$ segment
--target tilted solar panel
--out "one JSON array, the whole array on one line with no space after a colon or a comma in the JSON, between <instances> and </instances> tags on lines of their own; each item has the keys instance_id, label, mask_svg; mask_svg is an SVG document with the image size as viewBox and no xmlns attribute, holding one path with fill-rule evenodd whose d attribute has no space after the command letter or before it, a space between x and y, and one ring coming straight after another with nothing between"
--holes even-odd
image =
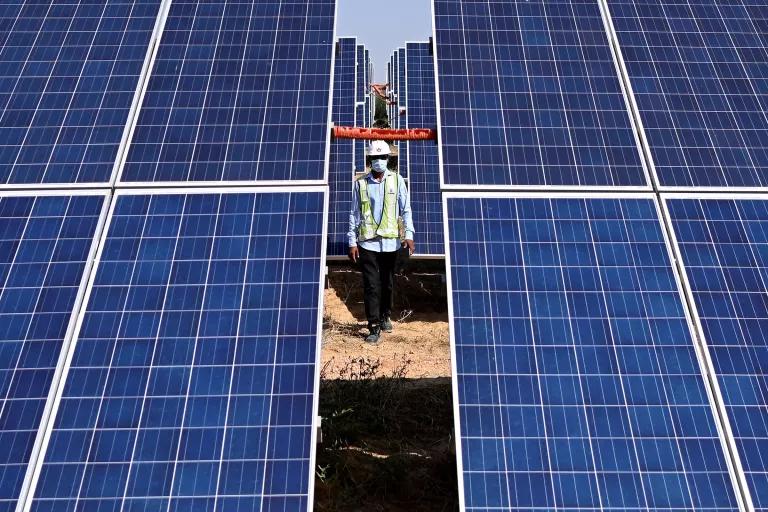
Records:
<instances>
[{"instance_id":1,"label":"tilted solar panel","mask_svg":"<svg viewBox=\"0 0 768 512\"><path fill-rule=\"evenodd\" d=\"M699 356L653 195L628 195L620 199L566 195L552 197L447 193L445 198L454 374L455 411L460 448L463 500L466 510L738 510L739 504L711 400L711 391L699 365Z\"/></svg>"},{"instance_id":2,"label":"tilted solar panel","mask_svg":"<svg viewBox=\"0 0 768 512\"><path fill-rule=\"evenodd\" d=\"M407 108L407 90L406 55L405 48L398 48L398 62L399 72L398 83L398 104L396 108L397 127L401 129L408 128L406 116L402 115L402 109ZM408 178L408 141L399 141L399 172L402 177Z\"/></svg>"},{"instance_id":3,"label":"tilted solar panel","mask_svg":"<svg viewBox=\"0 0 768 512\"><path fill-rule=\"evenodd\" d=\"M727 2L714 0L670 1L609 0L608 4L648 144L654 161L657 180L661 187L764 187L768 186L768 29L768 10L764 1Z\"/></svg>"},{"instance_id":4,"label":"tilted solar panel","mask_svg":"<svg viewBox=\"0 0 768 512\"><path fill-rule=\"evenodd\" d=\"M490 2L475 0L435 0L435 25L443 168L443 181L446 186L529 187L648 187L647 178L622 85L605 28L599 0L509 0Z\"/></svg>"},{"instance_id":5,"label":"tilted solar panel","mask_svg":"<svg viewBox=\"0 0 768 512\"><path fill-rule=\"evenodd\" d=\"M334 139L331 143L330 151L329 192L328 256L346 256L348 249L348 241L346 236L348 229L354 164L352 139ZM337 47L334 72L334 91L332 120L335 124L343 126L353 126L355 117L355 83L356 42L355 38L340 38Z\"/></svg>"},{"instance_id":6,"label":"tilted solar panel","mask_svg":"<svg viewBox=\"0 0 768 512\"><path fill-rule=\"evenodd\" d=\"M311 505L318 376L316 360L319 345L321 278L324 255L326 195L321 188L306 187L299 191L244 189L225 189L118 192L76 335L76 345L67 372L33 498L31 510L307 510Z\"/></svg>"},{"instance_id":7,"label":"tilted solar panel","mask_svg":"<svg viewBox=\"0 0 768 512\"><path fill-rule=\"evenodd\" d=\"M292 181L320 182L325 179L335 6L335 0L309 0L304 2L232 0L173 0L121 180L125 183L255 181L262 183Z\"/></svg>"},{"instance_id":8,"label":"tilted solar panel","mask_svg":"<svg viewBox=\"0 0 768 512\"><path fill-rule=\"evenodd\" d=\"M158 19L160 0L111 0L57 1L5 0L0 7L0 174L0 185L106 184L110 182L139 86L148 58L150 44Z\"/></svg>"},{"instance_id":9,"label":"tilted solar panel","mask_svg":"<svg viewBox=\"0 0 768 512\"><path fill-rule=\"evenodd\" d=\"M443 255L445 251L443 242L444 232L438 156L438 145L433 141L411 141L407 147L409 167L408 183L414 220L416 224L417 251L423 255ZM407 89L407 126L415 128L437 128L434 63L430 42L406 43Z\"/></svg>"},{"instance_id":10,"label":"tilted solar panel","mask_svg":"<svg viewBox=\"0 0 768 512\"><path fill-rule=\"evenodd\" d=\"M694 198L690 196L668 196L665 200L684 273L701 337L708 350L708 358L720 389L721 400L734 440L735 446L755 510L768 510L768 376L768 229L768 198L744 196Z\"/></svg>"},{"instance_id":11,"label":"tilted solar panel","mask_svg":"<svg viewBox=\"0 0 768 512\"><path fill-rule=\"evenodd\" d=\"M106 196L103 192L51 195L38 192L21 194L0 193L0 394L0 511L14 510L28 479L27 465L39 449L38 430L49 412L48 397L53 383L58 379L63 349L70 340L76 312L84 290L84 277L96 250L95 239L106 211Z\"/></svg>"}]
</instances>

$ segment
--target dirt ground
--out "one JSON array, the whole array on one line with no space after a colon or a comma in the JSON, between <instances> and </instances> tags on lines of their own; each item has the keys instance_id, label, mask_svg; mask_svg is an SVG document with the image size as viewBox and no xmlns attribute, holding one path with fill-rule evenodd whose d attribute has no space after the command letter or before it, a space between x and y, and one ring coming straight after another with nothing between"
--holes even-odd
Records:
<instances>
[{"instance_id":1,"label":"dirt ground","mask_svg":"<svg viewBox=\"0 0 768 512\"><path fill-rule=\"evenodd\" d=\"M318 449L316 476L315 511L369 511L374 512L449 511L458 509L450 370L451 372L444 270L443 262L412 262L403 275L397 278L393 316L394 333L385 334L377 346L368 346L363 341L365 326L360 273L350 264L330 264L325 299L323 365L320 395L320 414L323 419L322 442Z\"/></svg>"},{"instance_id":2,"label":"dirt ground","mask_svg":"<svg viewBox=\"0 0 768 512\"><path fill-rule=\"evenodd\" d=\"M405 361L409 361L406 376L410 378L449 377L451 372L447 310L444 276L444 268L441 262L420 262L414 264L402 275L397 276L393 315L393 334L383 333L381 342L374 346L364 343L363 336L367 333L365 318L360 274L352 265L338 264L329 267L329 285L325 292L324 334L322 361L328 378L335 378L351 359L362 356L380 360L380 373L388 376Z\"/></svg>"}]
</instances>

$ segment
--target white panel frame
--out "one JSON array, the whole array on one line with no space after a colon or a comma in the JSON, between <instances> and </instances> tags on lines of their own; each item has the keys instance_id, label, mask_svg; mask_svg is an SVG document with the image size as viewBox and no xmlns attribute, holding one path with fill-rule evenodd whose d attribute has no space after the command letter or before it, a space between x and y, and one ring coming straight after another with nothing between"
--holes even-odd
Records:
<instances>
[{"instance_id":1,"label":"white panel frame","mask_svg":"<svg viewBox=\"0 0 768 512\"><path fill-rule=\"evenodd\" d=\"M319 407L320 364L323 333L322 327L324 304L324 289L325 279L328 208L329 194L326 186L309 187L238 187L229 185L209 188L199 187L190 187L141 189L131 188L115 190L111 202L106 201L101 220L101 232L95 236L89 262L89 273L86 287L81 283L81 299L73 314L76 318L75 322L70 321L68 332L70 339L66 347L62 351L57 372L59 379L52 388L46 406L48 413L47 419L38 432L36 441L37 453L34 463L30 462L25 479L25 496L17 502L16 512L30 512L32 507L46 453L75 351L106 241L119 197L131 196L223 194L315 193L321 193L323 197L323 218L321 238L320 273L318 284L318 297L315 374L311 425L310 468L308 492L308 511L313 509L317 435L320 422L318 415ZM24 195L63 195L56 192L37 193L32 191ZM87 191L86 195L108 195L107 191Z\"/></svg>"},{"instance_id":2,"label":"white panel frame","mask_svg":"<svg viewBox=\"0 0 768 512\"><path fill-rule=\"evenodd\" d=\"M706 358L707 354L699 343L691 312L687 307L686 294L681 278L666 219L655 193L651 192L629 193L618 195L583 192L558 192L546 195L533 192L458 192L448 191L443 193L443 207L446 253L446 282L448 302L449 330L451 357L452 383L457 470L459 491L460 511L466 510L463 470L462 441L459 398L457 356L454 323L453 290L451 270L450 239L448 203L449 199L536 199L540 200L555 199L606 199L611 200L642 199L652 201L663 236L670 267L674 276L678 294L686 320L699 367L699 371L707 396L721 445L723 456L728 467L728 471L739 508L742 512L753 511L753 508L746 509L742 496L739 491L739 476L731 461L727 434L718 420L719 414L718 403L715 399L719 390L713 389L708 373L709 369Z\"/></svg>"}]
</instances>

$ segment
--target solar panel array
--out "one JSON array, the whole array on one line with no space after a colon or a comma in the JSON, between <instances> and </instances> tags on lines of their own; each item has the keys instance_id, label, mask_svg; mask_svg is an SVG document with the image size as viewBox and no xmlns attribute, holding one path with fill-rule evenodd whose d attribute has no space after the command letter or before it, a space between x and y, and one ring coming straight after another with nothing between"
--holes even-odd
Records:
<instances>
[{"instance_id":1,"label":"solar panel array","mask_svg":"<svg viewBox=\"0 0 768 512\"><path fill-rule=\"evenodd\" d=\"M765 68L768 57L768 12L763 1L734 2L706 1L680 2L612 0L608 3L653 160L659 185L667 188L690 187L766 187L768 183L768 153L765 142L768 132L768 73Z\"/></svg>"},{"instance_id":2,"label":"solar panel array","mask_svg":"<svg viewBox=\"0 0 768 512\"><path fill-rule=\"evenodd\" d=\"M418 230L419 254L424 255L443 255L445 251L444 246L443 220L438 155L438 145L431 141L411 141L404 146L409 164L408 181L413 217L418 220ZM437 117L433 52L429 42L408 42L406 46L407 105L406 110L406 126L410 128L437 128Z\"/></svg>"},{"instance_id":3,"label":"solar panel array","mask_svg":"<svg viewBox=\"0 0 768 512\"><path fill-rule=\"evenodd\" d=\"M435 16L441 114L441 139L443 155L443 180L446 186L529 186L568 187L572 186L641 188L648 185L635 134L598 0L575 2L571 0L480 2L472 0L435 0Z\"/></svg>"},{"instance_id":4,"label":"solar panel array","mask_svg":"<svg viewBox=\"0 0 768 512\"><path fill-rule=\"evenodd\" d=\"M354 142L348 139L334 139L330 148L329 193L328 256L346 257L348 249L347 234L348 230L354 167ZM334 90L332 118L333 123L340 126L355 126L356 60L356 38L340 38L337 43L334 71Z\"/></svg>"},{"instance_id":5,"label":"solar panel array","mask_svg":"<svg viewBox=\"0 0 768 512\"><path fill-rule=\"evenodd\" d=\"M11 1L0 7L0 283L0 510L307 510L311 508L319 374L318 359L322 281L328 234L328 147L336 1L327 0L301 2L228 0L65 0L53 2Z\"/></svg>"},{"instance_id":6,"label":"solar panel array","mask_svg":"<svg viewBox=\"0 0 768 512\"><path fill-rule=\"evenodd\" d=\"M326 143L328 130L335 1L284 2L275 0L256 2L245 0L202 2L198 0L173 0L121 180L126 183L199 182L321 182L325 180Z\"/></svg>"},{"instance_id":7,"label":"solar panel array","mask_svg":"<svg viewBox=\"0 0 768 512\"><path fill-rule=\"evenodd\" d=\"M407 106L407 88L406 57L405 48L399 48L397 51L398 56L397 60L398 70L398 90L397 99L398 103L395 114L397 119L396 126L401 129L407 128L407 118L403 115L403 111ZM408 141L402 141L399 145L398 167L401 176L408 178L409 167L408 166L408 153L407 149L408 145Z\"/></svg>"},{"instance_id":8,"label":"solar panel array","mask_svg":"<svg viewBox=\"0 0 768 512\"><path fill-rule=\"evenodd\" d=\"M0 61L3 65L0 89L0 185L71 185L106 184L111 181L116 160L135 99L157 21L161 0L115 0L72 2L37 2L15 0L4 2L0 9Z\"/></svg>"},{"instance_id":9,"label":"solar panel array","mask_svg":"<svg viewBox=\"0 0 768 512\"><path fill-rule=\"evenodd\" d=\"M768 12L763 2L594 0L522 1L434 0L434 18L440 148L461 504L463 510L768 510L768 400L764 333L768 316L765 261L768 197L737 193L765 186L768 122L766 77Z\"/></svg>"},{"instance_id":10,"label":"solar panel array","mask_svg":"<svg viewBox=\"0 0 768 512\"><path fill-rule=\"evenodd\" d=\"M33 510L86 507L101 510L179 508L271 510L307 510L312 458L313 423L322 246L324 194L320 189L289 192L234 189L226 191L164 192L117 195L63 391L33 503Z\"/></svg>"},{"instance_id":11,"label":"solar panel array","mask_svg":"<svg viewBox=\"0 0 768 512\"><path fill-rule=\"evenodd\" d=\"M456 413L461 440L465 506L469 510L513 509L584 510L739 510L727 462L678 282L653 196L616 199L600 197L523 197L506 194L495 197L447 197L455 359L460 400Z\"/></svg>"}]
</instances>

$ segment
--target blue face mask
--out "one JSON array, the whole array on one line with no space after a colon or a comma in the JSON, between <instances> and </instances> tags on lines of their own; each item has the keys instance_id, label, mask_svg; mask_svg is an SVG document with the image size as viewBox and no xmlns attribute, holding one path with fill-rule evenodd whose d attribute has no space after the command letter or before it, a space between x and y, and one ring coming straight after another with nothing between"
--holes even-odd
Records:
<instances>
[{"instance_id":1,"label":"blue face mask","mask_svg":"<svg viewBox=\"0 0 768 512\"><path fill-rule=\"evenodd\" d=\"M388 160L386 159L376 159L371 162L371 166L372 170L378 173L382 173L386 171L387 169Z\"/></svg>"}]
</instances>

